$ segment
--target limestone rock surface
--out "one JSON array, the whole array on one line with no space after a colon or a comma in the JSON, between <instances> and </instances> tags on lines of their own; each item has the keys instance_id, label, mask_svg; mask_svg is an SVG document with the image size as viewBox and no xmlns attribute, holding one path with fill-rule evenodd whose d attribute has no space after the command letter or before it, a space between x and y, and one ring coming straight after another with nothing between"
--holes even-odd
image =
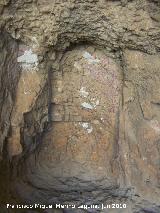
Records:
<instances>
[{"instance_id":1,"label":"limestone rock surface","mask_svg":"<svg viewBox=\"0 0 160 213\"><path fill-rule=\"evenodd\" d=\"M127 208L107 209L69 209L59 210L61 212L96 212L135 213L160 212L160 15L160 2L156 0L38 0L12 0L8 1L0 0L0 150L0 200L3 204L8 201L15 203L20 202L30 204L38 203L45 204L54 204L58 203L74 205L90 204L126 204ZM55 208L52 212L58 212ZM9 211L14 212L11 208Z\"/></svg>"}]
</instances>

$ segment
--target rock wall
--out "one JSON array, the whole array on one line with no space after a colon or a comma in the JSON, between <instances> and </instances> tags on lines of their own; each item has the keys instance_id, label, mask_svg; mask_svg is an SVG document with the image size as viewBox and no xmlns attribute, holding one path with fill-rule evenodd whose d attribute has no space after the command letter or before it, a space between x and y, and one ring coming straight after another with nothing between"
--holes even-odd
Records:
<instances>
[{"instance_id":1,"label":"rock wall","mask_svg":"<svg viewBox=\"0 0 160 213\"><path fill-rule=\"evenodd\" d=\"M20 72L20 68L18 67L17 58L18 46L16 42L5 32L0 33L0 47L1 51L0 64L1 68L0 73L1 82L0 87L0 102L1 100L0 109L0 117L1 115L0 124L0 158L2 158L2 153L4 142L9 133L10 125L10 119L13 108L13 106L15 98L16 89L19 78Z\"/></svg>"},{"instance_id":2,"label":"rock wall","mask_svg":"<svg viewBox=\"0 0 160 213\"><path fill-rule=\"evenodd\" d=\"M159 85L160 71L160 5L159 1L143 0L126 1L86 0L51 1L35 0L15 1L0 2L0 10L2 17L0 22L2 39L2 68L0 72L2 97L0 126L2 130L0 143L1 151L6 152L10 162L10 192L13 199L26 203L68 203L72 204L103 203L127 203L127 209L112 210L109 212L135 212L159 212L160 194L160 115L159 111L160 99ZM19 79L19 69L21 69L21 74ZM9 91L5 97L5 91Z\"/></svg>"},{"instance_id":3,"label":"rock wall","mask_svg":"<svg viewBox=\"0 0 160 213\"><path fill-rule=\"evenodd\" d=\"M18 49L18 45L16 41L4 30L4 31L0 33L0 88L0 199L4 202L7 198L6 194L8 193L8 187L6 187L7 182L9 178L9 173L8 175L9 170L8 161L8 153L7 149L8 143L7 137L11 134L11 117L14 106L14 104L16 97L16 93L17 85L20 75L20 68L18 65L17 61Z\"/></svg>"}]
</instances>

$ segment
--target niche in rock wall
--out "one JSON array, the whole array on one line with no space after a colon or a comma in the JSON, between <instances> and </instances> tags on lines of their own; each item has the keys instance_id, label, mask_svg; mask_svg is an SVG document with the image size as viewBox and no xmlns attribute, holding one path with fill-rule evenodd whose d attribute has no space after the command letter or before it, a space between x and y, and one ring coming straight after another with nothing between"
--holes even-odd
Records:
<instances>
[{"instance_id":1,"label":"niche in rock wall","mask_svg":"<svg viewBox=\"0 0 160 213\"><path fill-rule=\"evenodd\" d=\"M49 142L50 151L49 155L52 156L52 164L55 168L53 175L61 177L77 176L83 179L89 180L92 179L100 179L104 178L112 180L118 173L115 167L114 162L117 155L118 119L118 115L121 96L122 79L120 67L116 61L110 57L109 57L102 51L90 46L80 46L66 52L60 62L60 66L59 71L53 72L52 77L52 92L51 109L52 131L49 132L44 140Z\"/></svg>"},{"instance_id":2,"label":"niche in rock wall","mask_svg":"<svg viewBox=\"0 0 160 213\"><path fill-rule=\"evenodd\" d=\"M39 201L42 197L47 203L57 201L64 201L65 199L78 200L80 195L79 191L83 192L81 196L85 196L94 199L94 194L88 192L106 189L107 197L110 192L108 190L118 187L119 172L118 151L118 137L119 111L121 99L122 79L122 75L120 67L117 61L110 57L101 50L97 49L92 46L87 46L83 45L71 49L65 52L60 61L58 61L59 69L52 71L49 76L50 84L49 90L50 94L50 99L49 114L50 118L49 127L43 133L41 137L41 145L39 149L35 149L35 152L28 155L26 161L21 164L21 175L25 174L25 182L30 182L34 187L31 189L16 180L15 191L25 200ZM36 190L42 187L51 193L48 200L48 195ZM63 191L67 193L65 196L61 192ZM45 95L41 96L42 100ZM47 93L47 90L43 92Z\"/></svg>"}]
</instances>

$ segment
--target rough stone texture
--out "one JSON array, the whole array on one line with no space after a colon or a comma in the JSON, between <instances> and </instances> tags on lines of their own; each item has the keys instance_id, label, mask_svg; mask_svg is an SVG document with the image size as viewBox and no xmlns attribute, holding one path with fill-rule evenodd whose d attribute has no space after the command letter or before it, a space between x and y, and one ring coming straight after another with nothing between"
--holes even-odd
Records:
<instances>
[{"instance_id":1,"label":"rough stone texture","mask_svg":"<svg viewBox=\"0 0 160 213\"><path fill-rule=\"evenodd\" d=\"M18 49L18 45L16 41L12 38L10 36L7 32L4 31L0 33L0 200L4 201L5 199L6 201L6 193L8 192L7 181L9 177L8 172L8 164L6 164L7 160L7 138L10 133L11 135L11 120L10 120L14 105L16 90L20 74L20 67L18 67L17 61ZM4 162L2 159L5 158Z\"/></svg>"},{"instance_id":2,"label":"rough stone texture","mask_svg":"<svg viewBox=\"0 0 160 213\"><path fill-rule=\"evenodd\" d=\"M2 131L0 145L10 158L12 170L9 175L13 178L10 180L12 196L18 201L32 203L36 202L47 203L54 203L58 202L76 204L105 203L127 203L127 209L110 209L110 212L135 212L160 212L160 115L159 111L160 99L159 85L160 61L160 2L156 0L123 0L119 1L109 0L46 0L20 0L14 1L0 1L0 12L2 16L0 23L2 42L0 47L2 56L2 69L0 70L2 102L0 106L1 119L0 123ZM20 80L17 62L22 70ZM9 91L6 99L3 91ZM19 43L19 48L15 46Z\"/></svg>"},{"instance_id":3,"label":"rough stone texture","mask_svg":"<svg viewBox=\"0 0 160 213\"><path fill-rule=\"evenodd\" d=\"M124 93L124 108L123 117L125 139L128 143L129 148L130 152L126 154L126 161L130 167L129 175L131 179L131 185L137 186L136 190L141 192L146 197L158 198L157 202L159 202L160 171L159 169L160 157L159 153L160 139L160 122L159 118L160 112L159 113L160 87L159 89L160 74L159 70L160 66L160 55L148 55L144 53L136 51L130 51L126 50L124 54L124 60L126 65L126 69L124 79L125 86ZM154 187L154 193L152 196L152 190ZM139 175L139 179L135 178Z\"/></svg>"},{"instance_id":4,"label":"rough stone texture","mask_svg":"<svg viewBox=\"0 0 160 213\"><path fill-rule=\"evenodd\" d=\"M18 47L15 41L11 38L9 36L7 33L4 32L0 34L0 51L1 49L0 56L0 76L1 80L0 85L0 160L1 158L3 147L3 143L7 136L9 132L10 126L10 119L12 111L15 98L15 94L17 85L17 83L19 79L20 68L18 66L17 61ZM10 84L7 83L10 82Z\"/></svg>"},{"instance_id":5,"label":"rough stone texture","mask_svg":"<svg viewBox=\"0 0 160 213\"><path fill-rule=\"evenodd\" d=\"M38 64L38 59L36 54L33 54L31 49L30 48L20 44L19 48L17 61L22 68L22 71L21 76L18 83L17 93L17 97L15 101L15 104L12 115L11 120L12 133L10 138L8 140L8 150L10 158L12 158L12 156L20 154L22 151L22 147L20 143L20 130L24 125L24 120L23 116L26 112L30 111L34 104L41 89L41 85L43 88L43 80L42 76L38 72L39 70L37 66Z\"/></svg>"}]
</instances>

